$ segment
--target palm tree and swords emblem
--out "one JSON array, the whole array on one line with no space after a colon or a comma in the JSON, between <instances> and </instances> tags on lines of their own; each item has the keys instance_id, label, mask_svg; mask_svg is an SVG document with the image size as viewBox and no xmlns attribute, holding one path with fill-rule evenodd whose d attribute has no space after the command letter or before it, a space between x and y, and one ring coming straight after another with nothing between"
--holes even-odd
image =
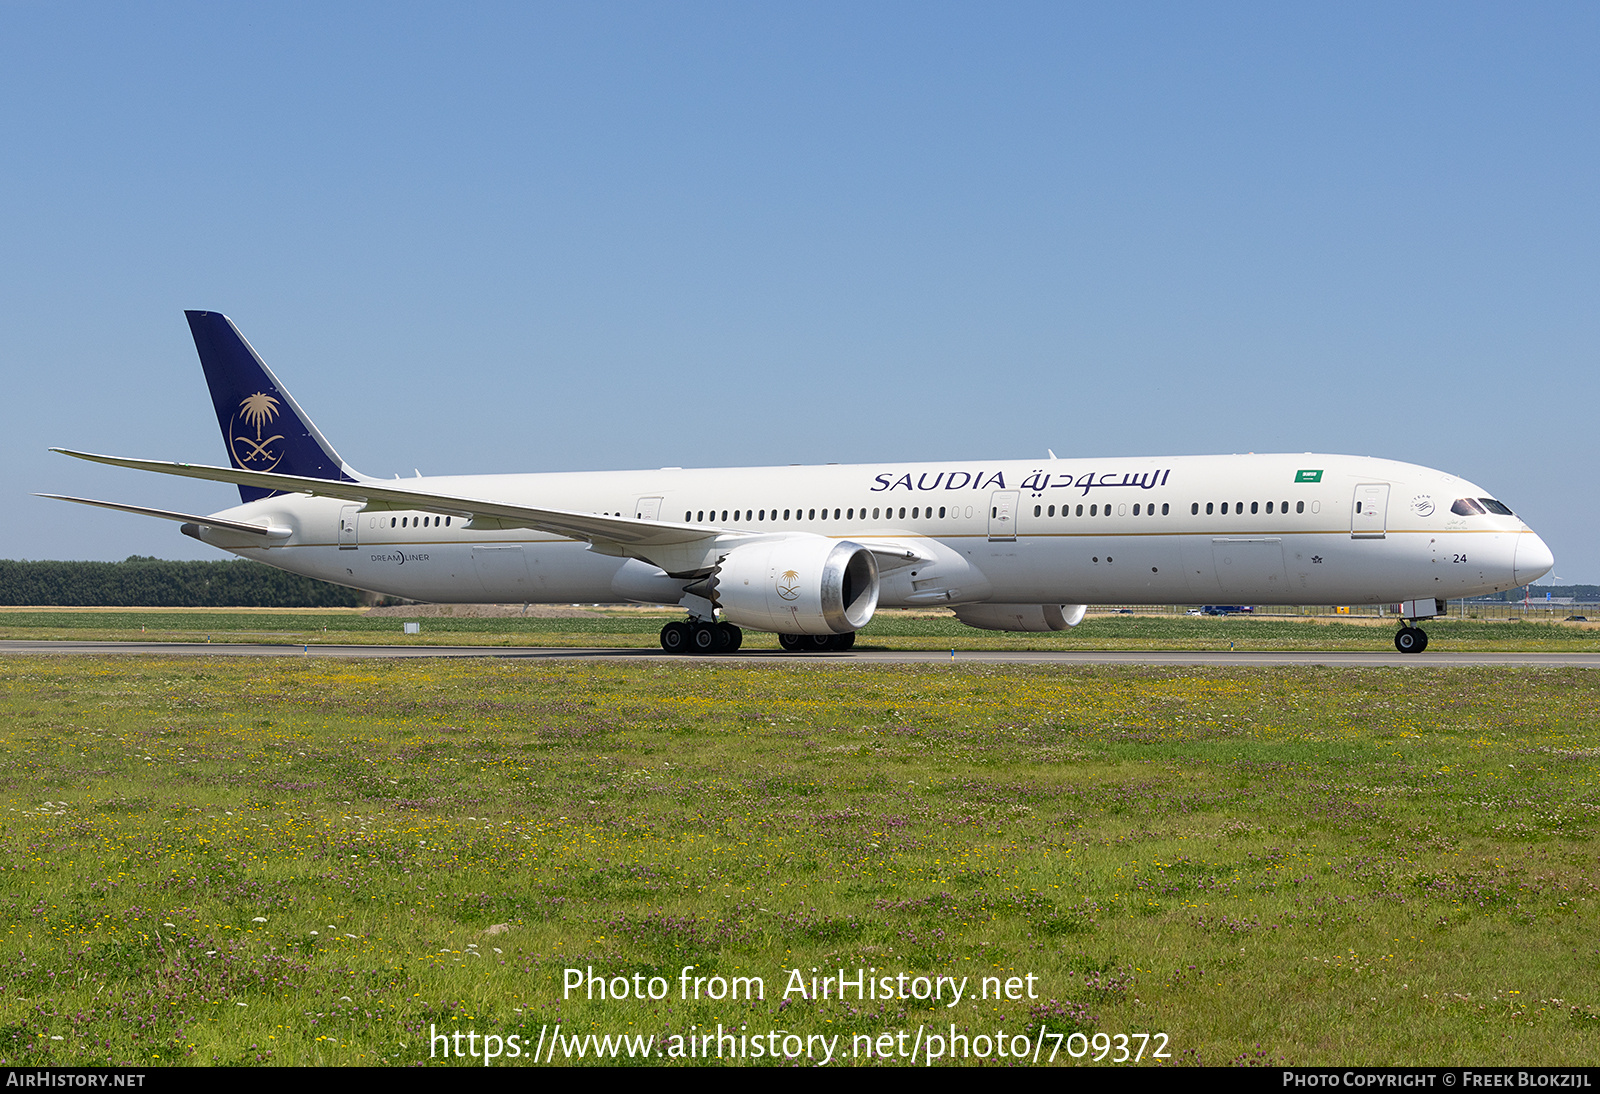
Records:
<instances>
[{"instance_id":1,"label":"palm tree and swords emblem","mask_svg":"<svg viewBox=\"0 0 1600 1094\"><path fill-rule=\"evenodd\" d=\"M797 571L791 569L785 571L780 577L775 590L781 598L787 601L796 600L800 593Z\"/></svg>"},{"instance_id":2,"label":"palm tree and swords emblem","mask_svg":"<svg viewBox=\"0 0 1600 1094\"><path fill-rule=\"evenodd\" d=\"M232 454L240 468L252 461L267 461L265 468L258 466L257 470L272 470L282 458L282 450L274 451L268 447L283 440L282 434L262 438L263 430L279 416L278 400L267 394L258 392L243 399L234 418L235 426L242 417L245 427L254 430L254 439L230 428Z\"/></svg>"}]
</instances>

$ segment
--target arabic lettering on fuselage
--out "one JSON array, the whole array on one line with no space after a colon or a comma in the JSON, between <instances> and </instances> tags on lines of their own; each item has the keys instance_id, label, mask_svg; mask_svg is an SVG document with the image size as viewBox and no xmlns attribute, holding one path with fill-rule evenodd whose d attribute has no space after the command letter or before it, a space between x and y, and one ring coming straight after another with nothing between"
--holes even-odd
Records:
<instances>
[{"instance_id":1,"label":"arabic lettering on fuselage","mask_svg":"<svg viewBox=\"0 0 1600 1094\"><path fill-rule=\"evenodd\" d=\"M1077 476L1035 469L1020 481L1019 490L1041 496L1049 490L1075 488L1084 496L1098 488L1137 488L1146 490L1165 485L1171 469L1140 472L1086 472ZM1007 489L1003 471L986 472L974 471L903 473L897 477L892 471L875 476L872 492L890 492L900 489L912 491Z\"/></svg>"}]
</instances>

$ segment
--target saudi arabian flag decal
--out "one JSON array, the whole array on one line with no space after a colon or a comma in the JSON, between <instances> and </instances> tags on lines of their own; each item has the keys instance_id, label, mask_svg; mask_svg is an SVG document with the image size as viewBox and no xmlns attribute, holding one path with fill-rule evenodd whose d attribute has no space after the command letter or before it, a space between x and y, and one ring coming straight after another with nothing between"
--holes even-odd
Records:
<instances>
[{"instance_id":1,"label":"saudi arabian flag decal","mask_svg":"<svg viewBox=\"0 0 1600 1094\"><path fill-rule=\"evenodd\" d=\"M1323 471L1319 469L1315 470L1297 470L1295 478L1295 483L1320 483Z\"/></svg>"}]
</instances>

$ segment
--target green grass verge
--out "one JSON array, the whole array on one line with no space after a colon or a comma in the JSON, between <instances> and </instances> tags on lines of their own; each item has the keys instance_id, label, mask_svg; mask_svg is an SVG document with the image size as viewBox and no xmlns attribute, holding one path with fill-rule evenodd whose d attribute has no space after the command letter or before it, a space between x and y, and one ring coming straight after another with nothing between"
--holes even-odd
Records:
<instances>
[{"instance_id":1,"label":"green grass verge","mask_svg":"<svg viewBox=\"0 0 1600 1094\"><path fill-rule=\"evenodd\" d=\"M66 611L0 611L0 638L66 640L263 642L288 645L317 644L452 645L654 648L662 623L683 613L614 612L576 619L419 617L421 634L403 634L404 617L370 617L358 611L144 611L132 610ZM973 630L952 617L892 611L879 613L857 639L862 648L905 650L953 648L968 650L1208 650L1232 648L1243 650L1391 650L1393 624L1260 618L1205 618L1162 616L1092 616L1081 625L1062 633L1030 634ZM1494 622L1448 619L1427 623L1430 640L1441 648L1487 651L1600 651L1600 629L1556 622ZM747 630L746 643L752 649L777 649L776 637Z\"/></svg>"},{"instance_id":2,"label":"green grass verge","mask_svg":"<svg viewBox=\"0 0 1600 1094\"><path fill-rule=\"evenodd\" d=\"M1590 1064L1600 1053L1600 945L1594 929L1600 865L1600 677L1581 669L1207 670L696 663L594 664L0 658L0 1062L11 1065L427 1063L433 1030L534 1041L559 1022L566 1036L632 1034L665 1052L676 1037L724 1028L836 1038L836 1055L921 1027L987 1038L1079 1033L1118 1052L1116 1034L1166 1034L1170 1062L1308 1064ZM967 977L963 1003L783 998L791 970ZM651 1002L562 998L565 969L662 979L669 997ZM683 967L705 977L763 977L764 1000L680 999ZM973 999L983 977L1030 978L1037 999Z\"/></svg>"}]
</instances>

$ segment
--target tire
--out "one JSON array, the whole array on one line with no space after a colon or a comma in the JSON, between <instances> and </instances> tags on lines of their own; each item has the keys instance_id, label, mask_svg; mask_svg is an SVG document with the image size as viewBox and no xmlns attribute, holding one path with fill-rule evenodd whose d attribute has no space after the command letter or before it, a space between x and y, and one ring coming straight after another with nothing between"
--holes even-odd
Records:
<instances>
[{"instance_id":1,"label":"tire","mask_svg":"<svg viewBox=\"0 0 1600 1094\"><path fill-rule=\"evenodd\" d=\"M687 624L680 622L671 622L662 627L660 634L660 643L663 650L671 654L679 654L687 652L689 645L689 628Z\"/></svg>"},{"instance_id":2,"label":"tire","mask_svg":"<svg viewBox=\"0 0 1600 1094\"><path fill-rule=\"evenodd\" d=\"M717 648L719 653L732 653L738 650L742 644L742 632L740 628L730 623L722 622L717 625L719 639Z\"/></svg>"},{"instance_id":3,"label":"tire","mask_svg":"<svg viewBox=\"0 0 1600 1094\"><path fill-rule=\"evenodd\" d=\"M780 647L784 650L790 652L801 652L806 648L805 643L808 636L798 635L781 634L778 636Z\"/></svg>"},{"instance_id":4,"label":"tire","mask_svg":"<svg viewBox=\"0 0 1600 1094\"><path fill-rule=\"evenodd\" d=\"M1422 652L1426 650L1428 646L1428 637L1425 631L1419 628L1414 628L1415 632L1419 638L1419 644L1416 652Z\"/></svg>"},{"instance_id":5,"label":"tire","mask_svg":"<svg viewBox=\"0 0 1600 1094\"><path fill-rule=\"evenodd\" d=\"M1420 630L1407 626L1399 630L1395 635L1394 642L1397 650L1404 654L1419 653L1426 643Z\"/></svg>"},{"instance_id":6,"label":"tire","mask_svg":"<svg viewBox=\"0 0 1600 1094\"><path fill-rule=\"evenodd\" d=\"M831 647L833 650L841 652L846 651L852 648L855 642L856 632L847 632L847 633L834 636Z\"/></svg>"},{"instance_id":7,"label":"tire","mask_svg":"<svg viewBox=\"0 0 1600 1094\"><path fill-rule=\"evenodd\" d=\"M715 624L696 623L691 625L690 643L693 653L700 654L713 654L719 652L720 640L719 630Z\"/></svg>"}]
</instances>

